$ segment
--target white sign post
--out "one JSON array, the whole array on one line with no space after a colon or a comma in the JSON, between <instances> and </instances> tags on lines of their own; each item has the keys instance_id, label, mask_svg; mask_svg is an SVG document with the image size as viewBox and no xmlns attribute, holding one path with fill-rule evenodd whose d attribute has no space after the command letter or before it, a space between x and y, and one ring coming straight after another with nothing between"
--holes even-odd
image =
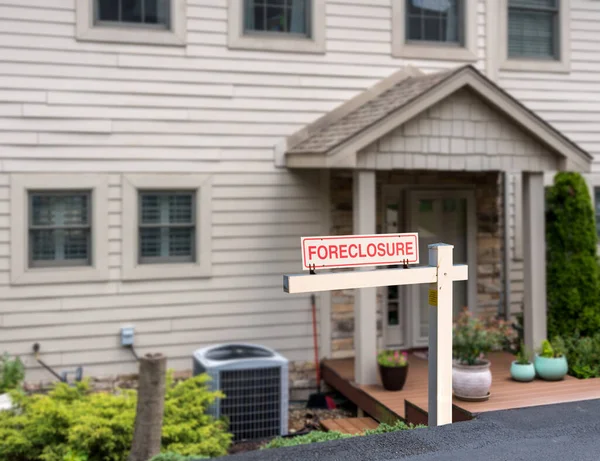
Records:
<instances>
[{"instance_id":1,"label":"white sign post","mask_svg":"<svg viewBox=\"0 0 600 461\"><path fill-rule=\"evenodd\" d=\"M429 308L428 403L428 426L437 426L452 423L452 342L453 282L468 280L468 265L453 265L453 246L441 243L429 245L429 266L408 267L408 263L418 262L418 234L408 234L387 234L363 236L313 237L302 239L302 251L303 267L310 274L284 275L283 282L284 291L288 293L301 293L398 285L429 284L428 300ZM403 268L386 269L371 271L316 273L319 268L332 268L391 265L402 264Z\"/></svg>"}]
</instances>

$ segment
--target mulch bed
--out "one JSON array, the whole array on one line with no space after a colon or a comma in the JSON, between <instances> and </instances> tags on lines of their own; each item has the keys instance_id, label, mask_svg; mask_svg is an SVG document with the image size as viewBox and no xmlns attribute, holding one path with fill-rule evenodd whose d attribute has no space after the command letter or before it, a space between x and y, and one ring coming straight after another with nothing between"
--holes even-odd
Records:
<instances>
[{"instance_id":1,"label":"mulch bed","mask_svg":"<svg viewBox=\"0 0 600 461\"><path fill-rule=\"evenodd\" d=\"M310 409L301 404L290 404L289 413L289 434L300 433L306 433L315 430L321 430L320 423L321 420L354 417L353 411L343 408L337 408L333 410L323 409ZM241 453L260 449L260 447L271 439L250 441L241 441L232 445L229 451L229 454Z\"/></svg>"}]
</instances>

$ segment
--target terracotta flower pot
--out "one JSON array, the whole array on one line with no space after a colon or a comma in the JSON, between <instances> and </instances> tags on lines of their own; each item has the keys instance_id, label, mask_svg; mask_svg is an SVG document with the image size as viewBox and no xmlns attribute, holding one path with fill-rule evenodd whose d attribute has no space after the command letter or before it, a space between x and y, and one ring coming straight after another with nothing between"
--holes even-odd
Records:
<instances>
[{"instance_id":1,"label":"terracotta flower pot","mask_svg":"<svg viewBox=\"0 0 600 461\"><path fill-rule=\"evenodd\" d=\"M392 391L397 391L402 390L407 378L409 364L407 362L406 366L396 367L389 367L383 366L379 364L379 370L382 383L385 390Z\"/></svg>"},{"instance_id":2,"label":"terracotta flower pot","mask_svg":"<svg viewBox=\"0 0 600 461\"><path fill-rule=\"evenodd\" d=\"M492 375L490 369L490 362L486 360L478 364L474 365L469 365L458 362L453 362L452 375L452 384L455 397L460 400L474 401L487 400L490 395L490 390L492 382Z\"/></svg>"}]
</instances>

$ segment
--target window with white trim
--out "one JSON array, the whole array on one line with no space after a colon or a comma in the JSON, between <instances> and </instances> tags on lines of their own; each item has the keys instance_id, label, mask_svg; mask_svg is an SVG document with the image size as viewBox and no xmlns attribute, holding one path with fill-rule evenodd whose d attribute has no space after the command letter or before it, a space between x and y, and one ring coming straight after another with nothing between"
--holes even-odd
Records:
<instances>
[{"instance_id":1,"label":"window with white trim","mask_svg":"<svg viewBox=\"0 0 600 461\"><path fill-rule=\"evenodd\" d=\"M508 58L558 59L560 54L559 41L559 0L509 0L508 7Z\"/></svg>"},{"instance_id":2,"label":"window with white trim","mask_svg":"<svg viewBox=\"0 0 600 461\"><path fill-rule=\"evenodd\" d=\"M91 214L90 191L30 191L29 196L29 267L78 266L87 266L91 264Z\"/></svg>"},{"instance_id":3,"label":"window with white trim","mask_svg":"<svg viewBox=\"0 0 600 461\"><path fill-rule=\"evenodd\" d=\"M185 9L186 0L77 0L77 37L81 40L88 40L130 43L140 43L164 45L184 45L186 24Z\"/></svg>"},{"instance_id":4,"label":"window with white trim","mask_svg":"<svg viewBox=\"0 0 600 461\"><path fill-rule=\"evenodd\" d=\"M139 191L139 260L140 264L160 263L193 262L195 258L195 246L194 242L195 226L195 193L191 191Z\"/></svg>"},{"instance_id":5,"label":"window with white trim","mask_svg":"<svg viewBox=\"0 0 600 461\"><path fill-rule=\"evenodd\" d=\"M229 0L229 48L237 48L300 52L317 52L321 53L325 51L325 0Z\"/></svg>"},{"instance_id":6,"label":"window with white trim","mask_svg":"<svg viewBox=\"0 0 600 461\"><path fill-rule=\"evenodd\" d=\"M392 53L394 57L445 60L472 61L477 61L477 43L476 39L477 27L477 0L394 0L392 4Z\"/></svg>"},{"instance_id":7,"label":"window with white trim","mask_svg":"<svg viewBox=\"0 0 600 461\"><path fill-rule=\"evenodd\" d=\"M122 246L131 250L124 251L122 257L122 275L124 279L134 280L173 279L208 277L212 274L212 176L200 174L124 174L123 179L123 216L127 217L123 222Z\"/></svg>"}]
</instances>

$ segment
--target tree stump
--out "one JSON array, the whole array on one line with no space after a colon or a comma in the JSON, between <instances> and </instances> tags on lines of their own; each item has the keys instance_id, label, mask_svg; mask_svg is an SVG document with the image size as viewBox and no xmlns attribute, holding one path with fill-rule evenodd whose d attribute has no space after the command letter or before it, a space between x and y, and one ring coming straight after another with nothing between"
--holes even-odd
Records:
<instances>
[{"instance_id":1,"label":"tree stump","mask_svg":"<svg viewBox=\"0 0 600 461\"><path fill-rule=\"evenodd\" d=\"M154 456L160 453L161 443L161 436L166 386L166 358L161 354L149 354L140 358L137 408L136 413L132 446L128 461L147 461Z\"/></svg>"}]
</instances>

